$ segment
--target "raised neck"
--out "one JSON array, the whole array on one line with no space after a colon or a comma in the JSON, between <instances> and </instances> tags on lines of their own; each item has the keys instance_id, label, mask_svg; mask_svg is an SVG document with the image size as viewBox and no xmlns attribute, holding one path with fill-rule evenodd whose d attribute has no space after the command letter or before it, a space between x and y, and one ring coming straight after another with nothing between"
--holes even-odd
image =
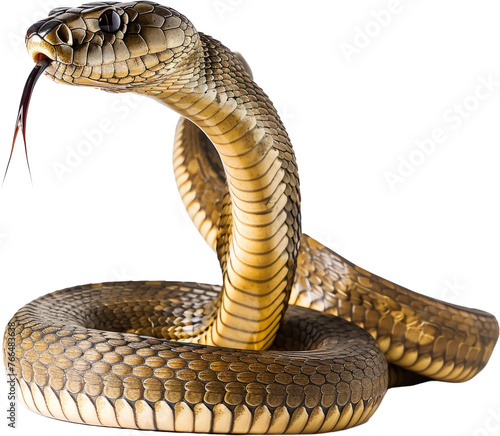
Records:
<instances>
[{"instance_id":1,"label":"raised neck","mask_svg":"<svg viewBox=\"0 0 500 436\"><path fill-rule=\"evenodd\" d=\"M287 134L275 109L265 93L254 83L234 54L211 37L200 34L200 46L186 64L190 66L176 71L176 76L167 78L165 82L145 91L193 122L206 133L219 153L225 170L228 187L224 210L219 224L218 253L223 273L223 287L215 321L197 340L202 343L239 348L264 349L271 345L286 307L293 280L300 236L300 204L299 183L294 153Z\"/></svg>"}]
</instances>

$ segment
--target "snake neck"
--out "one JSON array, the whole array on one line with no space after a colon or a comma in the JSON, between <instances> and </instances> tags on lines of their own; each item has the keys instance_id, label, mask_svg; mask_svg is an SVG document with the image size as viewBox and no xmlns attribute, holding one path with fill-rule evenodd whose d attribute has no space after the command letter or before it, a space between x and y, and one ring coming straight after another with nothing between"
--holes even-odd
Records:
<instances>
[{"instance_id":1,"label":"snake neck","mask_svg":"<svg viewBox=\"0 0 500 436\"><path fill-rule=\"evenodd\" d=\"M206 35L200 33L200 44L191 53L189 59L181 60L175 70L175 75L168 75L162 83L145 91L193 122L206 133L219 153L225 170L228 189L219 226L217 249L223 275L223 288L214 310L214 318L190 340L213 345L253 349L266 349L272 344L287 304L293 280L300 237L300 206L299 183L294 153L290 141L275 109L265 93L252 80L234 54L217 41Z\"/></svg>"},{"instance_id":2,"label":"snake neck","mask_svg":"<svg viewBox=\"0 0 500 436\"><path fill-rule=\"evenodd\" d=\"M300 206L299 183L294 153L288 136L270 99L252 80L234 54L211 37L200 33L200 43L187 64L189 68L176 69L176 75L168 77L165 82L146 92L193 122L206 133L219 153L226 174L228 193L224 200L224 208L219 224L217 251L223 274L223 288L215 310L215 319L200 333L190 340L213 345L252 349L266 349L272 344L287 304L293 280L300 237Z\"/></svg>"}]
</instances>

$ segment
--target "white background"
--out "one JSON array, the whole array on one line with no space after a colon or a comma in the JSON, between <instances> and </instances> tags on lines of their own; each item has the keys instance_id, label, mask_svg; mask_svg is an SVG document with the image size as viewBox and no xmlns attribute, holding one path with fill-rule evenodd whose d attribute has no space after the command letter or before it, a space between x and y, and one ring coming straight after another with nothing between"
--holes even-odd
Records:
<instances>
[{"instance_id":1,"label":"white background","mask_svg":"<svg viewBox=\"0 0 500 436\"><path fill-rule=\"evenodd\" d=\"M252 67L257 82L264 88L280 111L294 143L301 177L304 231L322 241L358 265L419 292L465 306L478 307L500 316L499 276L500 89L498 85L458 127L442 117L465 99L471 108L480 77L500 80L500 3L492 1L402 1L384 29L374 23L374 14L388 7L389 1L305 1L171 0L169 5L188 16L199 30L215 36L231 48L242 52ZM93 90L58 85L42 77L35 90L28 122L28 143L34 182L32 189L19 141L6 182L0 193L0 253L1 325L23 304L49 291L84 283L133 279L181 280L220 283L217 260L191 225L177 193L171 168L172 141L177 115L151 100L134 100ZM369 424L348 431L351 436L372 434L399 435L443 434L477 436L500 434L499 353L497 349L485 371L466 384L433 383L390 391ZM51 7L78 3L37 0L6 6L0 28L2 103L0 142L0 168L6 164L16 112L23 85L33 65L23 46L24 31L30 24L45 16ZM429 137L435 128L442 129L448 138L392 192L383 174L398 171L399 157L406 158L416 149L415 141ZM43 418L19 407L17 434L86 434L90 428ZM64 164L88 133L98 128L102 119L110 119L113 130L95 143L92 150L59 179L53 165ZM373 32L365 47L348 59L341 50L341 43L354 45L358 30ZM128 435L127 430L92 428L99 435Z\"/></svg>"}]
</instances>

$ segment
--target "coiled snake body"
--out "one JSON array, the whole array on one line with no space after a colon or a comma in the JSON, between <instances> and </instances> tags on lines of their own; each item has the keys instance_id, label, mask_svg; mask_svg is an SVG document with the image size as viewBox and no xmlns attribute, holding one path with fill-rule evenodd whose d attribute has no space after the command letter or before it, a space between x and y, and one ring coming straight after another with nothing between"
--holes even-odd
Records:
<instances>
[{"instance_id":1,"label":"coiled snake body","mask_svg":"<svg viewBox=\"0 0 500 436\"><path fill-rule=\"evenodd\" d=\"M269 98L254 82L244 60L212 38L196 31L190 21L174 10L149 2L113 3L98 2L75 8L59 8L28 30L27 47L34 60L57 82L95 87L114 92L136 92L153 97L182 115L175 138L174 167L179 192L199 232L217 253L223 276L223 286L168 282L117 282L80 286L48 294L20 309L9 323L4 344L6 366L12 365L24 403L32 410L62 420L113 427L223 433L313 433L342 429L363 423L374 413L389 386L413 384L428 380L467 381L486 365L498 337L498 323L489 313L448 304L412 292L357 267L301 232L299 180L293 150L286 132Z\"/></svg>"}]
</instances>

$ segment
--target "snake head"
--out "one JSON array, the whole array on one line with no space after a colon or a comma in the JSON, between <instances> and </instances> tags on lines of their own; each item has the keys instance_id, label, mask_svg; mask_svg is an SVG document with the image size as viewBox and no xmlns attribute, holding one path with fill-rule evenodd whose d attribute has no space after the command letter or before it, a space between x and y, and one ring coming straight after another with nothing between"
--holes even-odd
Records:
<instances>
[{"instance_id":1,"label":"snake head","mask_svg":"<svg viewBox=\"0 0 500 436\"><path fill-rule=\"evenodd\" d=\"M29 52L35 62L48 58L52 61L45 72L56 81L69 84L93 86L116 92L154 86L179 73L180 66L189 62L186 58L193 55L201 45L199 35L189 20L175 10L147 1L125 3L109 2L88 3L76 8L62 7L52 10L47 18L32 25L27 31L26 44Z\"/></svg>"}]
</instances>

